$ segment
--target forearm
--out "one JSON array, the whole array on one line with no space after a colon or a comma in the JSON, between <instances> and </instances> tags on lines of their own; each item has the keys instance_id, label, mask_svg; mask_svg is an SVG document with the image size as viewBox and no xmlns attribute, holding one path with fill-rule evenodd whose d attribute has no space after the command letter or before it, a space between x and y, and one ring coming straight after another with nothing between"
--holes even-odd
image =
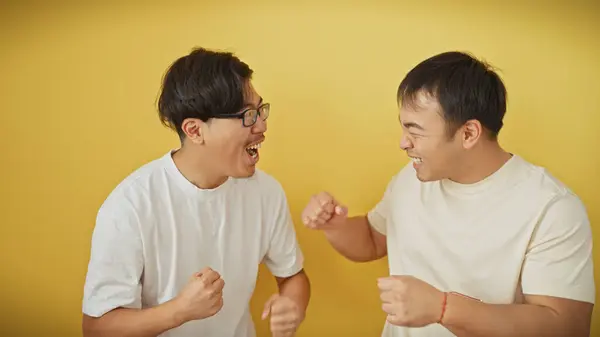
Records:
<instances>
[{"instance_id":1,"label":"forearm","mask_svg":"<svg viewBox=\"0 0 600 337\"><path fill-rule=\"evenodd\" d=\"M474 337L484 336L489 337L536 337L541 336L554 337L566 337L588 336L580 331L573 331L563 319L551 308L530 304L515 304L499 305L487 304L455 295L448 295L446 312L442 321L443 325L457 336Z\"/></svg>"},{"instance_id":2,"label":"forearm","mask_svg":"<svg viewBox=\"0 0 600 337\"><path fill-rule=\"evenodd\" d=\"M84 316L83 321L83 337L155 337L163 333L180 325L176 312L174 302L171 301L155 307L146 309L129 309L121 308L113 310L98 318L88 316Z\"/></svg>"},{"instance_id":3,"label":"forearm","mask_svg":"<svg viewBox=\"0 0 600 337\"><path fill-rule=\"evenodd\" d=\"M347 219L343 225L333 228L324 230L325 236L334 249L339 253L348 259L357 262L366 262L375 260L385 256L385 251L378 250L372 235L372 231L370 225L366 216L355 216Z\"/></svg>"},{"instance_id":4,"label":"forearm","mask_svg":"<svg viewBox=\"0 0 600 337\"><path fill-rule=\"evenodd\" d=\"M295 301L301 309L303 313L305 313L309 303L310 297L310 282L304 270L288 278L278 280L279 295L285 296Z\"/></svg>"}]
</instances>

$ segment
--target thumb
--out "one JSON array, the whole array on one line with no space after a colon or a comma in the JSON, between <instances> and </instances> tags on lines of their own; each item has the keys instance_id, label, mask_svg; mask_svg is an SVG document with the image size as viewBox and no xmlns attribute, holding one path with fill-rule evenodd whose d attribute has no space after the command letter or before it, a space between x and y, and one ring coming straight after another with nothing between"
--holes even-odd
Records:
<instances>
[{"instance_id":1,"label":"thumb","mask_svg":"<svg viewBox=\"0 0 600 337\"><path fill-rule=\"evenodd\" d=\"M348 212L348 211L347 207L343 206L342 206L338 204L335 208L335 214L339 216L346 216Z\"/></svg>"},{"instance_id":2,"label":"thumb","mask_svg":"<svg viewBox=\"0 0 600 337\"><path fill-rule=\"evenodd\" d=\"M270 312L272 304L278 299L279 295L280 294L274 294L269 298L265 304L264 309L262 314L262 318L263 320L267 318Z\"/></svg>"}]
</instances>

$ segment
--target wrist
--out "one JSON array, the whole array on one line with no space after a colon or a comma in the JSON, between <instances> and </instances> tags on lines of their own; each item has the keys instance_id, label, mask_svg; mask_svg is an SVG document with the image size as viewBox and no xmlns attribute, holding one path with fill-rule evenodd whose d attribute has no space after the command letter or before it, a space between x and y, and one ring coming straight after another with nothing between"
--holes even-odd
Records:
<instances>
[{"instance_id":1,"label":"wrist","mask_svg":"<svg viewBox=\"0 0 600 337\"><path fill-rule=\"evenodd\" d=\"M307 308L307 303L301 297L297 296L292 296L281 294L279 295L287 298L294 304L292 305L291 306L292 310L296 313L295 318L296 316L296 321L298 325L302 323L305 320Z\"/></svg>"},{"instance_id":2,"label":"wrist","mask_svg":"<svg viewBox=\"0 0 600 337\"><path fill-rule=\"evenodd\" d=\"M173 299L164 303L164 309L168 318L173 326L173 327L177 327L187 322L188 320L180 302L178 298Z\"/></svg>"},{"instance_id":3,"label":"wrist","mask_svg":"<svg viewBox=\"0 0 600 337\"><path fill-rule=\"evenodd\" d=\"M300 307L299 308L299 323L305 322L304 321L306 317L306 309L308 308Z\"/></svg>"},{"instance_id":4,"label":"wrist","mask_svg":"<svg viewBox=\"0 0 600 337\"><path fill-rule=\"evenodd\" d=\"M479 299L468 296L461 293L451 291L446 293L445 309L443 315L438 323L447 327L455 325L462 320L462 316L467 312L472 312L473 310L477 310L479 304L484 303Z\"/></svg>"},{"instance_id":5,"label":"wrist","mask_svg":"<svg viewBox=\"0 0 600 337\"><path fill-rule=\"evenodd\" d=\"M297 296L286 296L294 303L294 307L297 314L299 324L305 320L308 303L301 298Z\"/></svg>"},{"instance_id":6,"label":"wrist","mask_svg":"<svg viewBox=\"0 0 600 337\"><path fill-rule=\"evenodd\" d=\"M449 293L447 292L441 292L440 307L439 311L438 312L437 319L436 323L441 324L443 324L446 313L448 298Z\"/></svg>"},{"instance_id":7,"label":"wrist","mask_svg":"<svg viewBox=\"0 0 600 337\"><path fill-rule=\"evenodd\" d=\"M323 233L327 236L336 236L338 233L343 232L346 230L346 226L344 226L345 222L343 221L338 220L336 221L325 224L327 225L322 228Z\"/></svg>"}]
</instances>

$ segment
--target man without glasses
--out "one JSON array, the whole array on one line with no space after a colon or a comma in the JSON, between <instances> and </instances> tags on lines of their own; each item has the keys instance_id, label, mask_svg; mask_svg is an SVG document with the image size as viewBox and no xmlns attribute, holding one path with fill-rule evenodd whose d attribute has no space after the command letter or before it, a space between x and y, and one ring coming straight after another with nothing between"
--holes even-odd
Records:
<instances>
[{"instance_id":1,"label":"man without glasses","mask_svg":"<svg viewBox=\"0 0 600 337\"><path fill-rule=\"evenodd\" d=\"M413 161L392 178L381 200L368 214L348 217L346 208L325 191L310 200L303 213L303 220L308 227L322 230L334 249L350 260L364 262L388 256L390 276L377 280L383 309L388 314L382 337L503 336L550 336L581 337L589 335L595 292L590 224L583 204L572 191L543 168L503 149L497 142L506 108L506 89L501 79L490 67L465 53L447 52L432 57L420 63L406 75L398 88L399 118L403 133L400 146Z\"/></svg>"}]
</instances>

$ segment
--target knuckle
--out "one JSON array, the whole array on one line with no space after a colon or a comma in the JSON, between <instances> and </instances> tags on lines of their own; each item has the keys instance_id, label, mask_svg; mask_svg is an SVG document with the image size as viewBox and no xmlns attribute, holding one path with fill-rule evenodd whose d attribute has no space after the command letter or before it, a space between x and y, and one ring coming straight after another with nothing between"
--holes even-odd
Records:
<instances>
[{"instance_id":1,"label":"knuckle","mask_svg":"<svg viewBox=\"0 0 600 337\"><path fill-rule=\"evenodd\" d=\"M325 202L331 201L332 198L330 194L324 191L320 193L320 201Z\"/></svg>"}]
</instances>

